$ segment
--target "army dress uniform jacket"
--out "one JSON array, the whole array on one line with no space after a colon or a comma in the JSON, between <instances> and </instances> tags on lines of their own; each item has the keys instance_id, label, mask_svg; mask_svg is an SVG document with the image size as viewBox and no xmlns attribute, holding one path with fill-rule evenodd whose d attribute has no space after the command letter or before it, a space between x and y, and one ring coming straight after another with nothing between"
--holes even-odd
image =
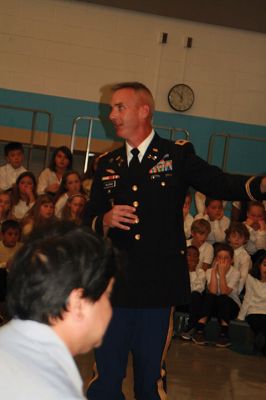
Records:
<instances>
[{"instance_id":1,"label":"army dress uniform jacket","mask_svg":"<svg viewBox=\"0 0 266 400\"><path fill-rule=\"evenodd\" d=\"M189 142L181 141L181 145L161 138L156 133L141 161L141 172L138 177L132 178L129 172L125 145L101 158L92 187L90 200L86 207L84 222L92 227L96 232L103 233L102 216L115 205L131 205L135 207L139 222L130 226L130 230L126 231L116 228L109 228L108 235L116 249L120 250L123 266L117 278L113 293L112 300L114 306L125 307L144 308L169 306L188 303L190 293L189 275L186 262L186 244L183 226L183 205L187 189L191 186L211 197L228 200L233 199L249 199L253 197L261 198L261 194L259 188L260 178L252 178L225 174L218 168L210 165L195 155L194 148Z\"/></svg>"}]
</instances>

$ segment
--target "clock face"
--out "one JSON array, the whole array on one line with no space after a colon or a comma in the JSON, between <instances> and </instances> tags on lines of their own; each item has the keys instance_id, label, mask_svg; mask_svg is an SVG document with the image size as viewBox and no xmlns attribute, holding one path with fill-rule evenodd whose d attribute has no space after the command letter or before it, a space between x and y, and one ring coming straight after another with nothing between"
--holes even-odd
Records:
<instances>
[{"instance_id":1,"label":"clock face","mask_svg":"<svg viewBox=\"0 0 266 400\"><path fill-rule=\"evenodd\" d=\"M194 93L193 91L188 85L184 84L178 84L176 85L170 89L168 96L168 100L169 104L174 110L182 112L186 111L191 108L194 102Z\"/></svg>"}]
</instances>

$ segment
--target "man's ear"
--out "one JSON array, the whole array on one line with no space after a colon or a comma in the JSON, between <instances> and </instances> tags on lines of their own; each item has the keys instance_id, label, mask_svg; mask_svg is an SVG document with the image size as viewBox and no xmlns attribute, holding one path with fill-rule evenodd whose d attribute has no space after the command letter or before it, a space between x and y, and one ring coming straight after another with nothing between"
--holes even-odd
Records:
<instances>
[{"instance_id":1,"label":"man's ear","mask_svg":"<svg viewBox=\"0 0 266 400\"><path fill-rule=\"evenodd\" d=\"M77 319L81 319L83 315L83 310L84 300L86 300L82 297L83 293L83 289L79 288L77 289L73 289L70 294L68 298L67 305L67 312L69 312L73 318Z\"/></svg>"},{"instance_id":2,"label":"man's ear","mask_svg":"<svg viewBox=\"0 0 266 400\"><path fill-rule=\"evenodd\" d=\"M150 112L150 106L147 104L143 104L141 107L140 113L141 111L141 115L145 120L148 116L149 118Z\"/></svg>"}]
</instances>

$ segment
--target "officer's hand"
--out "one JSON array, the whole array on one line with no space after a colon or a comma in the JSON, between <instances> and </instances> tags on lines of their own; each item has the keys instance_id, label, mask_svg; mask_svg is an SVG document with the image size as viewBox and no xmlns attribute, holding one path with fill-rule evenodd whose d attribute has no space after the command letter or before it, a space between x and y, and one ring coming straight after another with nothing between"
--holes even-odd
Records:
<instances>
[{"instance_id":1,"label":"officer's hand","mask_svg":"<svg viewBox=\"0 0 266 400\"><path fill-rule=\"evenodd\" d=\"M138 222L138 219L135 213L136 209L133 207L126 205L115 205L111 210L104 215L103 219L103 223L104 227L111 228L115 228L113 227L119 228L123 230L130 230L130 227L126 224L133 224Z\"/></svg>"}]
</instances>

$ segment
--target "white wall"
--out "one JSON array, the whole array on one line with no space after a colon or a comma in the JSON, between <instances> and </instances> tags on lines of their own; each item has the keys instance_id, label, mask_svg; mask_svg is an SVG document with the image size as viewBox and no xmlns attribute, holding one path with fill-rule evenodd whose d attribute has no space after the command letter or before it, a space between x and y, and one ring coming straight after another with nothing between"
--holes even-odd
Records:
<instances>
[{"instance_id":1,"label":"white wall","mask_svg":"<svg viewBox=\"0 0 266 400\"><path fill-rule=\"evenodd\" d=\"M150 15L93 5L88 3L70 0L0 0L0 87L8 89L26 91L100 102L102 87L116 82L128 80L138 80L148 84L155 96L158 111L171 111L167 101L168 90L176 83L185 82L192 86L195 92L196 100L192 109L186 113L193 115L260 125L266 125L266 35L262 34ZM168 43L162 46L159 42L161 32L168 32ZM193 47L187 50L184 45L187 36L193 37Z\"/></svg>"}]
</instances>

